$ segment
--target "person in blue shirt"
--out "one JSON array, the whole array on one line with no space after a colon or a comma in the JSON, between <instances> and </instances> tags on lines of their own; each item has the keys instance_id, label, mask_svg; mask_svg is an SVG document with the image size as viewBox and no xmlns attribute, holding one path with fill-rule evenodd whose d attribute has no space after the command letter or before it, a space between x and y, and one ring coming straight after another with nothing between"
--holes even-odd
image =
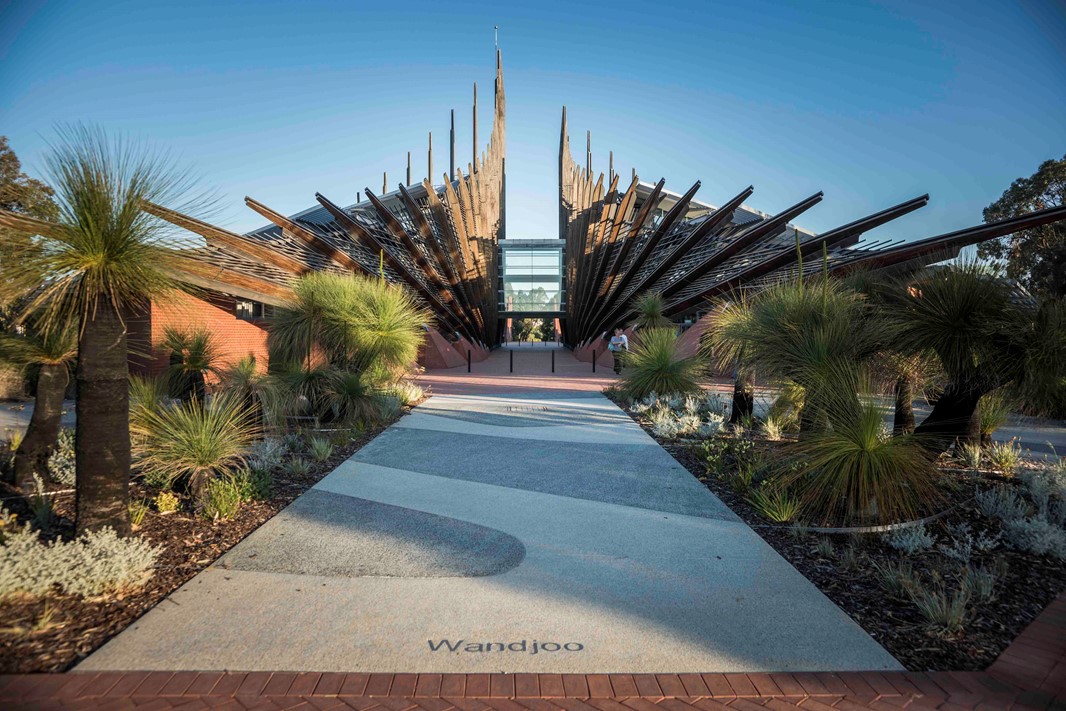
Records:
<instances>
[{"instance_id":1,"label":"person in blue shirt","mask_svg":"<svg viewBox=\"0 0 1066 711\"><path fill-rule=\"evenodd\" d=\"M614 328L614 334L610 340L608 346L608 350L612 353L614 360L614 372L620 375L622 368L622 353L627 352L629 348L628 339L621 327Z\"/></svg>"}]
</instances>

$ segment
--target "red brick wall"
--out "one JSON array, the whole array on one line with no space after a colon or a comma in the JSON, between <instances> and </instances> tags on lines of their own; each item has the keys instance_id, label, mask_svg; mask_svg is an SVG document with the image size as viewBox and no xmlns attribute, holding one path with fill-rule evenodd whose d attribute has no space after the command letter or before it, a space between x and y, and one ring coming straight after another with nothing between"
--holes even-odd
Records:
<instances>
[{"instance_id":1,"label":"red brick wall","mask_svg":"<svg viewBox=\"0 0 1066 711\"><path fill-rule=\"evenodd\" d=\"M164 338L164 331L168 326L191 330L202 326L211 332L222 355L219 365L223 367L251 354L255 356L260 370L265 372L269 360L266 346L267 332L262 326L235 317L235 298L215 293L200 298L180 293L175 299L168 299L165 303L152 303L148 324L138 323L136 329L140 338L134 339L134 333L131 327L131 350L135 348L135 340L144 341L144 337L150 331L152 346L158 344ZM170 353L157 351L153 347L147 370L156 375L167 368Z\"/></svg>"}]
</instances>

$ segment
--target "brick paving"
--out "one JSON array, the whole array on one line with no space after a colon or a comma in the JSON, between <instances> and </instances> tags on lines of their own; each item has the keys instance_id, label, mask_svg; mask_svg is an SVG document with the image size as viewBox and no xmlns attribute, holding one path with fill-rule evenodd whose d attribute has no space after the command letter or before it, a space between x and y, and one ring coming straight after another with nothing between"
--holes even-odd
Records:
<instances>
[{"instance_id":1,"label":"brick paving","mask_svg":"<svg viewBox=\"0 0 1066 711\"><path fill-rule=\"evenodd\" d=\"M840 711L918 709L1066 709L1066 595L1059 596L985 672L854 672L654 674L398 674L250 672L115 672L0 676L0 708L13 710L164 709L280 709L386 711L704 711L769 709L773 711L836 709Z\"/></svg>"}]
</instances>

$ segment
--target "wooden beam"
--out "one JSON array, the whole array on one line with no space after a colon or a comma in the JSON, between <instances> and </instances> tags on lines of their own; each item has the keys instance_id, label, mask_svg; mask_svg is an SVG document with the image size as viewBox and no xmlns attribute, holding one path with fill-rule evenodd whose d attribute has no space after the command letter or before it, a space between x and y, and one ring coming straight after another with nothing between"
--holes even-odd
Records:
<instances>
[{"instance_id":1,"label":"wooden beam","mask_svg":"<svg viewBox=\"0 0 1066 711\"><path fill-rule=\"evenodd\" d=\"M311 271L311 266L267 246L263 242L251 239L222 229L192 217L145 200L143 209L159 218L204 237L210 243L214 243L240 253L245 256L263 261L291 274L298 275Z\"/></svg>"},{"instance_id":2,"label":"wooden beam","mask_svg":"<svg viewBox=\"0 0 1066 711\"><path fill-rule=\"evenodd\" d=\"M358 272L366 272L363 266L347 253L340 250L318 235L250 197L245 197L245 202L247 206L257 212L271 222L280 227L341 267Z\"/></svg>"}]
</instances>

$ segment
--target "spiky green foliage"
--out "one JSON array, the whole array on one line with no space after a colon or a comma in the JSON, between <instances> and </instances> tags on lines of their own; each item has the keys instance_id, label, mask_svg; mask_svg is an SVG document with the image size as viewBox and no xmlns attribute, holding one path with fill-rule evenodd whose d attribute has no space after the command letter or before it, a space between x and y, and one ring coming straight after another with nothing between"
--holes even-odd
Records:
<instances>
[{"instance_id":1,"label":"spiky green foliage","mask_svg":"<svg viewBox=\"0 0 1066 711\"><path fill-rule=\"evenodd\" d=\"M1006 424L1015 405L1015 400L1002 388L986 394L980 400L979 409L980 425L982 440L990 439L993 433L1001 427Z\"/></svg>"},{"instance_id":2,"label":"spiky green foliage","mask_svg":"<svg viewBox=\"0 0 1066 711\"><path fill-rule=\"evenodd\" d=\"M637 317L630 323L633 327L645 330L662 328L667 329L674 328L673 322L664 315L665 305L665 300L661 294L655 292L647 291L639 295L633 302L632 307Z\"/></svg>"},{"instance_id":3,"label":"spiky green foliage","mask_svg":"<svg viewBox=\"0 0 1066 711\"><path fill-rule=\"evenodd\" d=\"M221 354L216 335L204 327L182 328L167 326L164 330L164 337L156 348L170 355L171 361L166 373L172 394L183 399L190 397L204 398L206 391L205 378L210 374L217 376L221 373Z\"/></svg>"},{"instance_id":4,"label":"spiky green foliage","mask_svg":"<svg viewBox=\"0 0 1066 711\"><path fill-rule=\"evenodd\" d=\"M294 299L285 307L276 309L271 325L268 345L278 362L309 367L323 360L339 368L364 373L378 381L393 381L415 362L425 332L422 326L432 320L427 311L419 306L408 291L380 280L366 277L319 272L302 276L294 286Z\"/></svg>"},{"instance_id":5,"label":"spiky green foliage","mask_svg":"<svg viewBox=\"0 0 1066 711\"><path fill-rule=\"evenodd\" d=\"M781 482L800 499L805 516L810 519L836 523L875 520L886 523L915 518L925 508L935 505L941 498L935 483L937 473L930 454L911 436L884 437L881 409L875 404L861 401L857 404L842 397L829 400L831 428L814 433L791 447L786 459L789 466L781 473Z\"/></svg>"},{"instance_id":6,"label":"spiky green foliage","mask_svg":"<svg viewBox=\"0 0 1066 711\"><path fill-rule=\"evenodd\" d=\"M997 276L987 265L972 262L928 269L903 282L887 300L886 318L894 347L902 353L935 352L948 382L930 416L916 430L933 450L945 451L957 437L967 434L967 426L982 396L996 389L1010 385L1023 395L1023 403L1030 409L1046 408L1061 396L1066 364L1066 311L1060 301L1049 301L1038 306L1012 298L1012 286Z\"/></svg>"},{"instance_id":7,"label":"spiky green foliage","mask_svg":"<svg viewBox=\"0 0 1066 711\"><path fill-rule=\"evenodd\" d=\"M746 499L761 516L775 523L786 523L794 520L799 513L799 502L785 490L777 486L765 485L750 491Z\"/></svg>"},{"instance_id":8,"label":"spiky green foliage","mask_svg":"<svg viewBox=\"0 0 1066 711\"><path fill-rule=\"evenodd\" d=\"M202 200L185 201L191 184L187 176L173 169L170 159L127 141L109 139L101 129L75 126L61 129L47 157L48 181L55 193L59 216L55 222L30 223L16 214L0 212L0 238L0 249L6 256L0 298L23 297L23 316L39 313L46 330L74 321L79 327L79 351L77 421L77 529L81 532L112 526L122 535L129 530L128 493L130 445L128 422L126 316L141 312L149 301L164 299L177 285L172 275L184 261L168 241L173 227L142 210L146 200L191 214L202 213ZM37 234L34 240L8 240L15 228Z\"/></svg>"},{"instance_id":9,"label":"spiky green foliage","mask_svg":"<svg viewBox=\"0 0 1066 711\"><path fill-rule=\"evenodd\" d=\"M218 373L220 389L232 393L241 398L258 419L270 424L276 424L283 413L283 405L278 380L261 371L254 355L249 355L221 369Z\"/></svg>"},{"instance_id":10,"label":"spiky green foliage","mask_svg":"<svg viewBox=\"0 0 1066 711\"><path fill-rule=\"evenodd\" d=\"M138 435L134 452L140 467L168 480L172 483L180 479L188 480L191 489L198 492L212 476L229 472L243 463L247 452L258 433L249 410L239 398L224 394L213 398L209 405L196 400L191 400L179 406L144 412L143 417L135 426Z\"/></svg>"},{"instance_id":11,"label":"spiky green foliage","mask_svg":"<svg viewBox=\"0 0 1066 711\"><path fill-rule=\"evenodd\" d=\"M144 201L172 205L182 199L181 211L202 211L203 198L186 199L192 185L188 174L175 170L168 156L151 152L133 142L111 139L99 128L76 125L62 128L46 159L48 182L54 190L59 217L38 235L39 239L4 266L4 281L9 293L33 294L26 304L25 314L40 313L46 326L62 326L73 318L91 322L99 303L105 300L120 310L140 307L146 298L163 296L177 285L170 275L179 258L164 243L173 228L140 209Z\"/></svg>"},{"instance_id":12,"label":"spiky green foliage","mask_svg":"<svg viewBox=\"0 0 1066 711\"><path fill-rule=\"evenodd\" d=\"M671 396L701 392L700 379L706 374L706 367L699 357L684 357L679 350L679 339L674 330L654 328L642 331L638 341L625 356L626 371L618 386L625 397L633 399L641 399L652 393Z\"/></svg>"},{"instance_id":13,"label":"spiky green foliage","mask_svg":"<svg viewBox=\"0 0 1066 711\"><path fill-rule=\"evenodd\" d=\"M69 366L77 358L77 329L70 322L59 324L57 328L46 329L31 321L22 332L0 333L0 361L21 367L37 365L58 365Z\"/></svg>"},{"instance_id":14,"label":"spiky green foliage","mask_svg":"<svg viewBox=\"0 0 1066 711\"><path fill-rule=\"evenodd\" d=\"M805 390L805 420L811 421L826 409L830 390L837 390L837 382L842 374L852 379L857 378L862 366L880 347L883 341L883 329L879 320L862 295L838 281L822 279L806 283L797 280L778 283L745 300L731 300L720 303L711 315L711 325L705 337L713 355L722 366L728 367L737 362L746 362L771 379L798 384Z\"/></svg>"}]
</instances>

